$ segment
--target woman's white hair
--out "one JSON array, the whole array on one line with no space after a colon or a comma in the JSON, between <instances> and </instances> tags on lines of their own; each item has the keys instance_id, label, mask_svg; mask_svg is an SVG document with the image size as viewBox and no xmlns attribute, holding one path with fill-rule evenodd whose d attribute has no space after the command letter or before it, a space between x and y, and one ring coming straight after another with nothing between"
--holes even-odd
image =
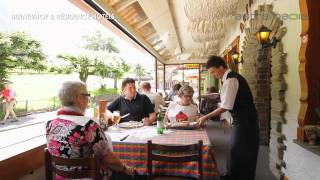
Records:
<instances>
[{"instance_id":1,"label":"woman's white hair","mask_svg":"<svg viewBox=\"0 0 320 180\"><path fill-rule=\"evenodd\" d=\"M65 106L73 106L76 98L81 92L86 93L83 91L86 91L86 84L80 81L65 81L62 85L59 91L58 96L62 105Z\"/></svg>"},{"instance_id":2,"label":"woman's white hair","mask_svg":"<svg viewBox=\"0 0 320 180\"><path fill-rule=\"evenodd\" d=\"M185 85L181 87L178 92L178 96L181 97L184 95L193 95L194 93L194 91L192 87L188 85Z\"/></svg>"}]
</instances>

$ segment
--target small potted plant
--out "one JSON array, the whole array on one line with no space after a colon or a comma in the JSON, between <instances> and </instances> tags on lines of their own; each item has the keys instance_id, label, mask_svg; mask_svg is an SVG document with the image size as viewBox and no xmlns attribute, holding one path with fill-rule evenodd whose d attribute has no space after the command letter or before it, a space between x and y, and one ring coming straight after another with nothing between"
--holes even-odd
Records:
<instances>
[{"instance_id":1,"label":"small potted plant","mask_svg":"<svg viewBox=\"0 0 320 180\"><path fill-rule=\"evenodd\" d=\"M315 109L316 114L319 120L320 118L320 106L317 106Z\"/></svg>"},{"instance_id":2,"label":"small potted plant","mask_svg":"<svg viewBox=\"0 0 320 180\"><path fill-rule=\"evenodd\" d=\"M320 122L318 121L317 130L317 135L318 141L320 144ZM318 106L315 108L315 112L318 118L320 121L320 111L320 106Z\"/></svg>"},{"instance_id":3,"label":"small potted plant","mask_svg":"<svg viewBox=\"0 0 320 180\"><path fill-rule=\"evenodd\" d=\"M318 125L316 126L317 130L315 131L317 131L317 135L318 143L320 143L320 125Z\"/></svg>"},{"instance_id":4,"label":"small potted plant","mask_svg":"<svg viewBox=\"0 0 320 180\"><path fill-rule=\"evenodd\" d=\"M315 125L306 125L305 127L304 125L305 132L310 145L315 145L317 142L317 126Z\"/></svg>"}]
</instances>

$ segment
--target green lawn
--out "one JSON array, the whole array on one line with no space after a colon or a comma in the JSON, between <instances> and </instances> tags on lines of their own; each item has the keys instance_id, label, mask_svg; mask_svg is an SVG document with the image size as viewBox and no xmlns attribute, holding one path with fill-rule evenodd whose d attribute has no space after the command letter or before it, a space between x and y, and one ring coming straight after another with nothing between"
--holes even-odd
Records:
<instances>
[{"instance_id":1,"label":"green lawn","mask_svg":"<svg viewBox=\"0 0 320 180\"><path fill-rule=\"evenodd\" d=\"M14 74L10 76L10 81L12 81L11 87L15 90L16 94L17 103L16 108L17 111L25 111L27 105L28 111L32 110L36 110L57 107L59 107L59 103L58 101L57 94L62 82L69 80L79 80L78 75L76 74L65 75L47 74L26 74L24 75ZM113 79L102 79L96 76L90 76L87 82L88 90L92 92L97 89L101 87L101 84L105 84L107 89L113 87ZM105 91L96 91L99 95L103 92L112 93L116 92L113 90L107 90ZM120 84L117 86L120 87Z\"/></svg>"}]
</instances>

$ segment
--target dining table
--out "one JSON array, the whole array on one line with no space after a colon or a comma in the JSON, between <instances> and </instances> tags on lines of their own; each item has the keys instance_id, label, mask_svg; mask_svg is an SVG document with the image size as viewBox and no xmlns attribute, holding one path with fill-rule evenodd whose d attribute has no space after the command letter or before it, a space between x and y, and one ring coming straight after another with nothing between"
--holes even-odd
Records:
<instances>
[{"instance_id":1,"label":"dining table","mask_svg":"<svg viewBox=\"0 0 320 180\"><path fill-rule=\"evenodd\" d=\"M134 167L139 174L147 174L147 143L150 139L154 144L173 145L185 145L196 144L199 140L203 140L203 179L214 180L219 179L219 175L216 162L214 156L212 146L207 133L204 129L185 130L175 129L165 129L163 134L157 134L157 126L146 126L130 128L120 128L115 126L111 126L104 132L110 139L111 137L113 151L123 162L132 167ZM172 176L187 176L196 178L198 175L198 166L197 162L176 163L158 162L153 162L153 171L155 174Z\"/></svg>"}]
</instances>

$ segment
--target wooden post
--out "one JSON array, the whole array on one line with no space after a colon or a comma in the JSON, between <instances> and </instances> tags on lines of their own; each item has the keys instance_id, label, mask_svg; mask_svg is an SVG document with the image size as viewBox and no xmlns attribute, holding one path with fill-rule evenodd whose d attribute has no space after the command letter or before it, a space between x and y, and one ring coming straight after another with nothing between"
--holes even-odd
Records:
<instances>
[{"instance_id":1,"label":"wooden post","mask_svg":"<svg viewBox=\"0 0 320 180\"><path fill-rule=\"evenodd\" d=\"M181 64L183 68L182 69L182 87L185 83L184 82L185 76L184 69L185 71L184 66L184 64Z\"/></svg>"},{"instance_id":2,"label":"wooden post","mask_svg":"<svg viewBox=\"0 0 320 180\"><path fill-rule=\"evenodd\" d=\"M53 99L54 103L53 101L53 109L55 109L56 102L55 104L56 100L56 97L54 95Z\"/></svg>"},{"instance_id":3,"label":"wooden post","mask_svg":"<svg viewBox=\"0 0 320 180\"><path fill-rule=\"evenodd\" d=\"M198 93L199 91L198 96L199 106L201 103L201 64L199 64L198 73Z\"/></svg>"},{"instance_id":4,"label":"wooden post","mask_svg":"<svg viewBox=\"0 0 320 180\"><path fill-rule=\"evenodd\" d=\"M26 114L28 111L28 100L26 100L26 104L25 108L26 110Z\"/></svg>"},{"instance_id":5,"label":"wooden post","mask_svg":"<svg viewBox=\"0 0 320 180\"><path fill-rule=\"evenodd\" d=\"M164 68L163 73L163 89L165 93L166 87L166 71L165 73L166 69L166 65L164 63L163 66L163 70Z\"/></svg>"},{"instance_id":6,"label":"wooden post","mask_svg":"<svg viewBox=\"0 0 320 180\"><path fill-rule=\"evenodd\" d=\"M107 101L105 100L99 100L99 108L98 115L99 113L99 118L102 118L103 116L103 114L105 114L107 107Z\"/></svg>"},{"instance_id":7,"label":"wooden post","mask_svg":"<svg viewBox=\"0 0 320 180\"><path fill-rule=\"evenodd\" d=\"M3 118L5 115L6 111L6 107L4 102L1 102L2 109L3 113L3 117L0 117L1 118Z\"/></svg>"},{"instance_id":8,"label":"wooden post","mask_svg":"<svg viewBox=\"0 0 320 180\"><path fill-rule=\"evenodd\" d=\"M320 85L319 87L320 80L320 76L318 68L320 64L319 57L320 57L320 53L318 49L318 44L320 37L318 31L320 27L320 23L315 23L320 17L318 9L319 9L320 1L304 0L300 0L300 14L304 16L302 19L302 28L300 38L301 36L301 45L299 55L299 71L301 88L300 99L300 108L298 116L298 122L299 126L297 129L297 139L301 142L306 141L306 136L304 126L307 125L316 125L320 120L316 115L315 109L320 103Z\"/></svg>"},{"instance_id":9,"label":"wooden post","mask_svg":"<svg viewBox=\"0 0 320 180\"><path fill-rule=\"evenodd\" d=\"M157 91L158 87L158 70L157 59L155 59L155 83L156 81L155 86L155 90L157 93L158 89Z\"/></svg>"}]
</instances>

